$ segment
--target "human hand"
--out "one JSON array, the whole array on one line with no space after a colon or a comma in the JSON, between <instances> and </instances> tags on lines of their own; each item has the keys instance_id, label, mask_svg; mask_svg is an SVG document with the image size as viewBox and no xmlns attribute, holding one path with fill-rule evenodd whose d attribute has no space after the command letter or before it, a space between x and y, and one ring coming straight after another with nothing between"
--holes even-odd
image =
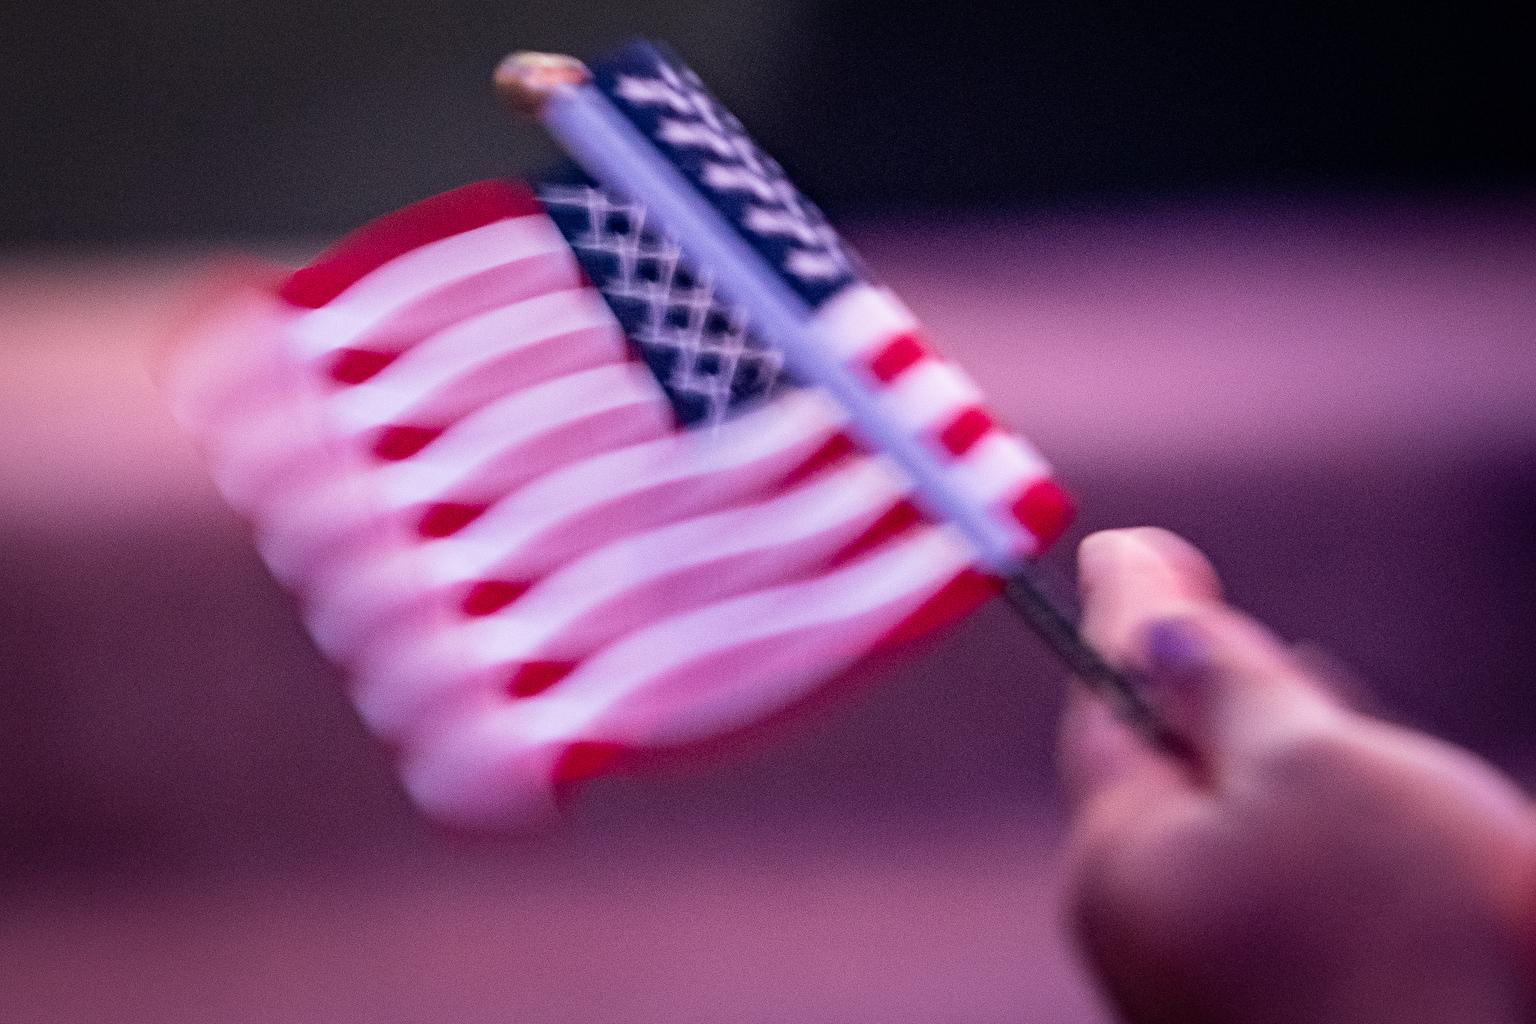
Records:
<instances>
[{"instance_id":1,"label":"human hand","mask_svg":"<svg viewBox=\"0 0 1536 1024\"><path fill-rule=\"evenodd\" d=\"M1068 910L1078 938L1116 1007L1135 1024L1394 1024L1531 1021L1536 980L1536 817L1523 795L1493 768L1457 747L1350 711L1268 630L1222 603L1216 574L1198 551L1170 533L1144 529L1097 533L1079 549L1087 636L1109 661L1146 679L1145 698L1189 748L1175 755L1151 749L1086 692L1075 693L1062 736L1062 769L1073 806Z\"/></svg>"}]
</instances>

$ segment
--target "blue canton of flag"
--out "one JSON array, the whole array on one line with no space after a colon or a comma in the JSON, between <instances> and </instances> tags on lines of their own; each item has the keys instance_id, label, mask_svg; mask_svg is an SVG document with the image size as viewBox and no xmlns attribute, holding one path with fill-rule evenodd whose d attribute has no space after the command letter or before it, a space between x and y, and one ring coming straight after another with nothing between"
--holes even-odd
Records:
<instances>
[{"instance_id":1,"label":"blue canton of flag","mask_svg":"<svg viewBox=\"0 0 1536 1024\"><path fill-rule=\"evenodd\" d=\"M820 210L797 190L778 163L755 144L738 121L710 94L693 71L667 50L650 42L636 42L591 67L593 84L630 123L655 144L803 300L814 308L850 284L869 277L855 255L843 244Z\"/></svg>"},{"instance_id":2,"label":"blue canton of flag","mask_svg":"<svg viewBox=\"0 0 1536 1024\"><path fill-rule=\"evenodd\" d=\"M583 179L542 183L535 188L539 200L572 249L583 270L613 312L629 340L660 382L682 425L712 425L768 397L789 382L780 350L766 345L750 331L746 312L718 297L711 275L685 266L678 246L648 225L646 208L619 198Z\"/></svg>"}]
</instances>

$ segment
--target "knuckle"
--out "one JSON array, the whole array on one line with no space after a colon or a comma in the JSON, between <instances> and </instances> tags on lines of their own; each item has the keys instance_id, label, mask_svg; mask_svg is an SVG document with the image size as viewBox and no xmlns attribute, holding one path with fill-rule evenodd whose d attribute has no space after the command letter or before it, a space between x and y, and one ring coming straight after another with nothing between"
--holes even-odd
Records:
<instances>
[{"instance_id":1,"label":"knuckle","mask_svg":"<svg viewBox=\"0 0 1536 1024\"><path fill-rule=\"evenodd\" d=\"M1336 784L1351 776L1358 758L1358 753L1346 730L1330 725L1318 724L1305 728L1290 730L1277 734L1256 753L1255 761L1268 780L1286 786L1309 787Z\"/></svg>"}]
</instances>

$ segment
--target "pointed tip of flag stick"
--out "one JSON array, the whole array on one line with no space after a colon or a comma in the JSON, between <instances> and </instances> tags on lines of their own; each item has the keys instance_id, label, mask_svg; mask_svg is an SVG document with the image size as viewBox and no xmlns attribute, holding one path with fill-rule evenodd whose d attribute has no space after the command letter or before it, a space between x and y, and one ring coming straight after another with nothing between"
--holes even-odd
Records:
<instances>
[{"instance_id":1,"label":"pointed tip of flag stick","mask_svg":"<svg viewBox=\"0 0 1536 1024\"><path fill-rule=\"evenodd\" d=\"M538 115L547 99L559 88L584 84L590 80L590 71L581 61L567 55L518 51L506 57L495 70L493 80L497 94L508 107L521 114Z\"/></svg>"}]
</instances>

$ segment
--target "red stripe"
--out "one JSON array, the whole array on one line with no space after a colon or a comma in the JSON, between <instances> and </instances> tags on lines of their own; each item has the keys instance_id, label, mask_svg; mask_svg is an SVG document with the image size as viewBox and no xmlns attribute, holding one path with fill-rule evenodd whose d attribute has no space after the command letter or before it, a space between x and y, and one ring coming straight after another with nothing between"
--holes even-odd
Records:
<instances>
[{"instance_id":1,"label":"red stripe","mask_svg":"<svg viewBox=\"0 0 1536 1024\"><path fill-rule=\"evenodd\" d=\"M788 472L780 481L779 486L786 490L809 479L818 473L843 460L858 450L855 442L847 435L841 432L831 437L797 466Z\"/></svg>"},{"instance_id":2,"label":"red stripe","mask_svg":"<svg viewBox=\"0 0 1536 1024\"><path fill-rule=\"evenodd\" d=\"M923 346L913 334L907 333L898 336L887 343L869 360L869 369L879 381L888 383L915 364L923 359L927 354Z\"/></svg>"},{"instance_id":3,"label":"red stripe","mask_svg":"<svg viewBox=\"0 0 1536 1024\"><path fill-rule=\"evenodd\" d=\"M387 353L370 350L346 348L339 351L334 357L329 369L329 374L336 383L347 385L354 385L363 383L378 373L397 357L398 353Z\"/></svg>"},{"instance_id":4,"label":"red stripe","mask_svg":"<svg viewBox=\"0 0 1536 1024\"><path fill-rule=\"evenodd\" d=\"M557 760L553 769L553 780L559 788L609 773L626 753L627 748L620 744L600 741L577 741L567 746Z\"/></svg>"},{"instance_id":5,"label":"red stripe","mask_svg":"<svg viewBox=\"0 0 1536 1024\"><path fill-rule=\"evenodd\" d=\"M900 623L881 637L872 651L912 640L933 631L966 614L996 594L1002 583L996 578L974 570L966 570L957 576Z\"/></svg>"},{"instance_id":6,"label":"red stripe","mask_svg":"<svg viewBox=\"0 0 1536 1024\"><path fill-rule=\"evenodd\" d=\"M507 218L531 215L542 211L532 191L519 184L501 180L488 180L464 186L422 201L374 221L352 233L288 279L278 293L285 300L300 307L317 308L331 301L362 277L390 261L424 245Z\"/></svg>"},{"instance_id":7,"label":"red stripe","mask_svg":"<svg viewBox=\"0 0 1536 1024\"><path fill-rule=\"evenodd\" d=\"M508 681L507 688L509 695L519 698L532 696L544 691L571 673L576 667L575 662L561 661L533 661L521 665Z\"/></svg>"},{"instance_id":8,"label":"red stripe","mask_svg":"<svg viewBox=\"0 0 1536 1024\"><path fill-rule=\"evenodd\" d=\"M972 407L961 412L942 431L939 436L941 442L948 451L957 456L965 454L994 426L993 420L983 409Z\"/></svg>"},{"instance_id":9,"label":"red stripe","mask_svg":"<svg viewBox=\"0 0 1536 1024\"><path fill-rule=\"evenodd\" d=\"M835 553L828 561L826 566L828 570L842 566L871 551L880 545L917 524L923 519L919 511L911 502L903 500L894 505L884 513L860 535Z\"/></svg>"},{"instance_id":10,"label":"red stripe","mask_svg":"<svg viewBox=\"0 0 1536 1024\"><path fill-rule=\"evenodd\" d=\"M373 453L377 458L387 461L400 461L415 455L442 434L442 428L413 425L397 425L383 429L379 434L373 446Z\"/></svg>"},{"instance_id":11,"label":"red stripe","mask_svg":"<svg viewBox=\"0 0 1536 1024\"><path fill-rule=\"evenodd\" d=\"M791 704L768 712L735 729L678 746L638 748L614 742L578 740L568 745L552 771L558 800L568 799L575 789L570 785L621 770L676 768L704 764L766 742L790 726L814 714L842 705L879 678L879 673L870 669L872 654L918 638L966 614L996 595L1002 581L969 569L953 579L873 644L860 660L865 668L835 674Z\"/></svg>"},{"instance_id":12,"label":"red stripe","mask_svg":"<svg viewBox=\"0 0 1536 1024\"><path fill-rule=\"evenodd\" d=\"M1014 518L1037 538L1042 551L1054 543L1066 530L1075 516L1075 504L1062 488L1051 479L1042 479L1029 486L1010 508Z\"/></svg>"},{"instance_id":13,"label":"red stripe","mask_svg":"<svg viewBox=\"0 0 1536 1024\"><path fill-rule=\"evenodd\" d=\"M480 516L485 511L486 505L456 503L437 503L428 507L418 520L417 527L418 534L426 538L439 538L448 536L458 531Z\"/></svg>"},{"instance_id":14,"label":"red stripe","mask_svg":"<svg viewBox=\"0 0 1536 1024\"><path fill-rule=\"evenodd\" d=\"M461 609L465 614L476 617L490 615L504 607L524 594L531 587L530 583L493 580L487 580L476 583L463 598Z\"/></svg>"}]
</instances>

